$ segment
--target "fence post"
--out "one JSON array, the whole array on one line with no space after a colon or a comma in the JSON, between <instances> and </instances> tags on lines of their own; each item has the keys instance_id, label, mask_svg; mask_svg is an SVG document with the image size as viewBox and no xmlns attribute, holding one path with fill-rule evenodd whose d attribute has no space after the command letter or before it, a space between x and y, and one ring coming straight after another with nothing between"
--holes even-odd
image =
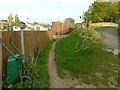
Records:
<instances>
[{"instance_id":1,"label":"fence post","mask_svg":"<svg viewBox=\"0 0 120 90\"><path fill-rule=\"evenodd\" d=\"M24 32L21 28L21 44L22 52L24 55Z\"/></svg>"}]
</instances>

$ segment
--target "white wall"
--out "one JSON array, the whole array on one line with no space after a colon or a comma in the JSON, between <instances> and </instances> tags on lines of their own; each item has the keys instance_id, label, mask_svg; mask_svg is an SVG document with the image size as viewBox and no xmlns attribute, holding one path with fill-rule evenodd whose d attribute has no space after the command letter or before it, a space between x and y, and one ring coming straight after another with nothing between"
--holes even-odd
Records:
<instances>
[{"instance_id":1,"label":"white wall","mask_svg":"<svg viewBox=\"0 0 120 90\"><path fill-rule=\"evenodd\" d=\"M47 31L49 29L46 27L40 26L40 31Z\"/></svg>"},{"instance_id":2,"label":"white wall","mask_svg":"<svg viewBox=\"0 0 120 90\"><path fill-rule=\"evenodd\" d=\"M16 26L13 26L13 31L20 31L21 30L20 27Z\"/></svg>"},{"instance_id":3,"label":"white wall","mask_svg":"<svg viewBox=\"0 0 120 90\"><path fill-rule=\"evenodd\" d=\"M26 23L27 27L30 27L30 31L31 30L39 31L37 30L43 31L47 31L48 29L48 27L40 26L41 25L34 26L30 24Z\"/></svg>"}]
</instances>

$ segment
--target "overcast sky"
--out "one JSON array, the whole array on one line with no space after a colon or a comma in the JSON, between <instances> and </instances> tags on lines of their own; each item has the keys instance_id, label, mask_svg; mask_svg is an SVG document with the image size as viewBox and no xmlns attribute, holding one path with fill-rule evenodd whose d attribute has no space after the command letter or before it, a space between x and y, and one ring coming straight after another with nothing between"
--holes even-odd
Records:
<instances>
[{"instance_id":1,"label":"overcast sky","mask_svg":"<svg viewBox=\"0 0 120 90\"><path fill-rule=\"evenodd\" d=\"M65 18L70 17L74 18L76 22L80 22L80 20L79 16L88 9L89 5L90 5L95 1L93 0L0 0L0 19L7 19L8 15L11 13L13 13L14 16L18 11L18 13L20 20L26 22L28 17L29 22L33 22L37 21L35 22L46 23L51 23L53 21L63 21Z\"/></svg>"}]
</instances>

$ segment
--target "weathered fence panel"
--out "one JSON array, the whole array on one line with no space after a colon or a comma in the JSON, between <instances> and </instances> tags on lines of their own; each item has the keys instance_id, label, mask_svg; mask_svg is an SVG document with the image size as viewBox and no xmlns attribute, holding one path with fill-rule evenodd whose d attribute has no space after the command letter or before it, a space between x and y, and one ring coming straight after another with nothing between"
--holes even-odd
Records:
<instances>
[{"instance_id":1,"label":"weathered fence panel","mask_svg":"<svg viewBox=\"0 0 120 90\"><path fill-rule=\"evenodd\" d=\"M69 33L77 27L77 25L75 24L67 24L59 22L53 22L52 25L52 31L53 35L55 35L60 34L58 35L63 34L68 34Z\"/></svg>"},{"instance_id":2,"label":"weathered fence panel","mask_svg":"<svg viewBox=\"0 0 120 90\"><path fill-rule=\"evenodd\" d=\"M71 32L72 30L76 28L76 24L64 24L60 22L53 22L52 25L52 30L44 31L24 31L24 50L25 54L29 54L31 55L33 59L37 57L37 55L38 51L42 49L44 46L45 48L45 46L50 39L52 39L52 36L57 34L61 35L59 34L67 34ZM17 51L10 43L10 38L11 38L13 42L14 42L16 46L20 51L22 50L21 47L21 32L19 31L3 31L2 34L2 42L13 52L17 53ZM7 69L7 59L10 54L3 46L2 48L2 69L3 73L5 73Z\"/></svg>"},{"instance_id":3,"label":"weathered fence panel","mask_svg":"<svg viewBox=\"0 0 120 90\"><path fill-rule=\"evenodd\" d=\"M50 39L49 32L45 31L24 31L24 46L25 54L29 54L31 55L33 59L37 57L36 56L38 52L38 50L41 50L47 43ZM19 50L21 51L21 32L19 31L5 31L3 32L2 33L2 42L13 52L17 53L17 51L10 43L10 37L14 43ZM2 67L3 67L2 69L3 73L6 72L7 66L7 59L10 54L3 46L2 48Z\"/></svg>"}]
</instances>

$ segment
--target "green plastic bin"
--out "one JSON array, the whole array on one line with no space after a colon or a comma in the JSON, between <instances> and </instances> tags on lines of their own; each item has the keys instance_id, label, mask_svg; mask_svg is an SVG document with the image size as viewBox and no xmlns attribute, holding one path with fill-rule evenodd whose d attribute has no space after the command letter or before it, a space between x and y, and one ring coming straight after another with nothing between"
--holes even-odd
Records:
<instances>
[{"instance_id":1,"label":"green plastic bin","mask_svg":"<svg viewBox=\"0 0 120 90\"><path fill-rule=\"evenodd\" d=\"M14 83L15 83L19 76L19 66L22 65L22 59L17 59L14 57L18 57L22 54L15 54L13 55L15 56L11 55L8 57L7 70L7 75L8 79L12 81Z\"/></svg>"}]
</instances>

